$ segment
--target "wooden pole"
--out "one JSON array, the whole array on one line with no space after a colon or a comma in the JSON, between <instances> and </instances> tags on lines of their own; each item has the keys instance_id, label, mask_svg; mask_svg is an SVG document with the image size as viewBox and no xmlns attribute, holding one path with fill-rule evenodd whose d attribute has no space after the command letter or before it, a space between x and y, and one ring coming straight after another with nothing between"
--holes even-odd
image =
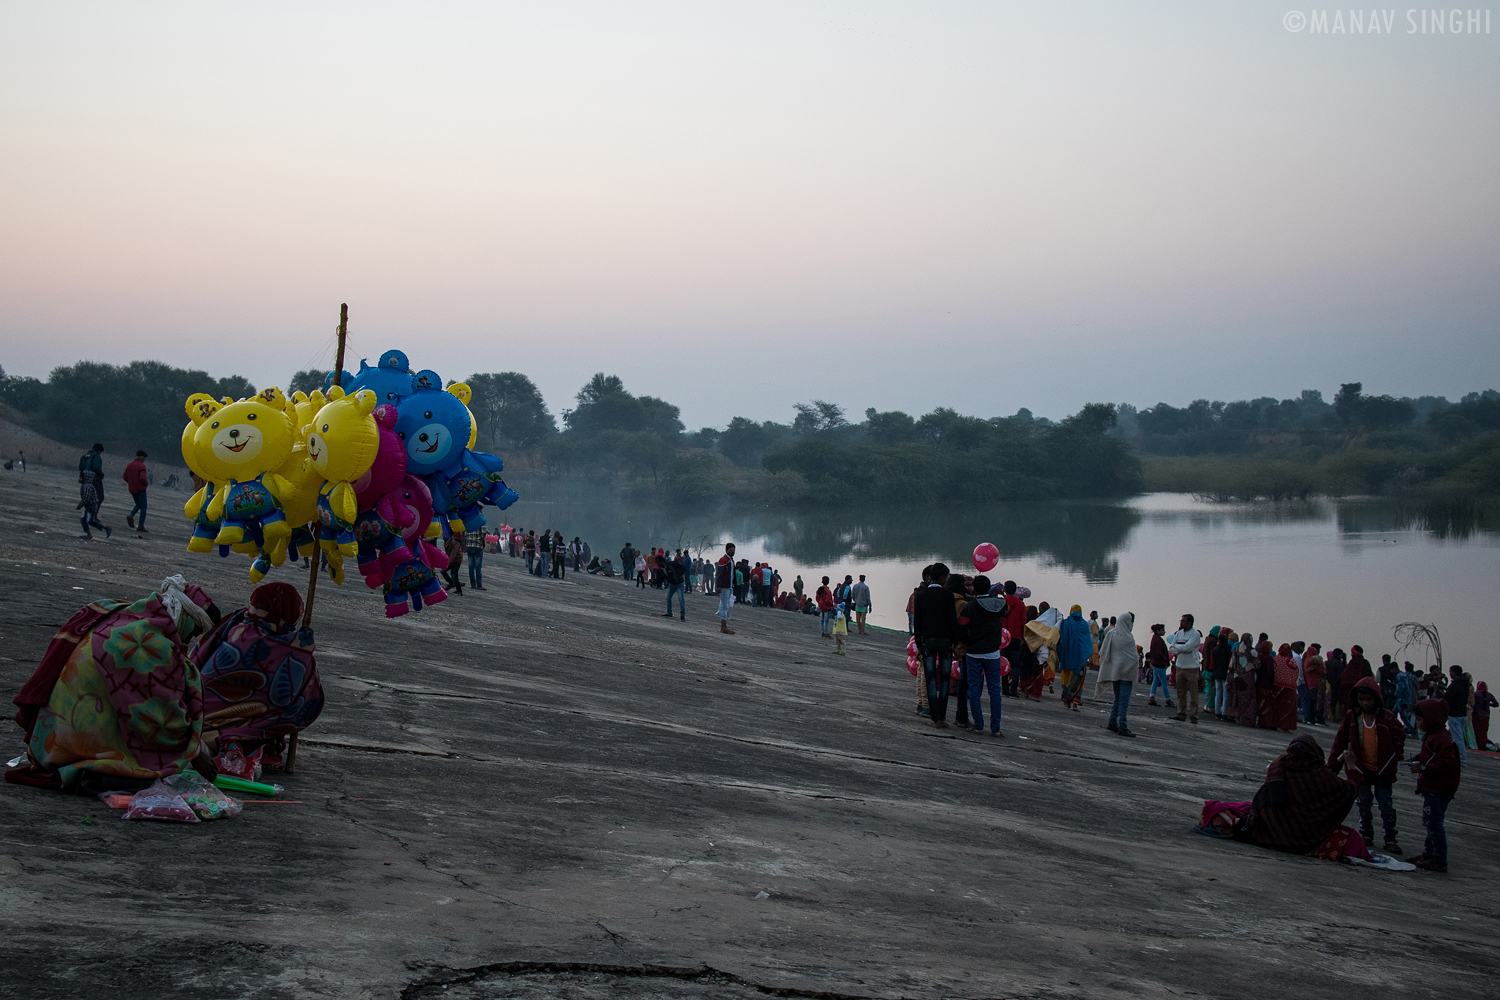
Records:
<instances>
[{"instance_id":1,"label":"wooden pole","mask_svg":"<svg viewBox=\"0 0 1500 1000\"><path fill-rule=\"evenodd\" d=\"M302 623L302 629L310 628L312 620L313 608L322 556L321 546L317 544L315 532L315 537ZM340 313L340 320L337 332L337 349L332 384L341 386L347 336L348 314L348 303L342 303ZM297 733L293 732L289 737L287 754L283 769L286 774L292 773L295 765L297 742Z\"/></svg>"}]
</instances>

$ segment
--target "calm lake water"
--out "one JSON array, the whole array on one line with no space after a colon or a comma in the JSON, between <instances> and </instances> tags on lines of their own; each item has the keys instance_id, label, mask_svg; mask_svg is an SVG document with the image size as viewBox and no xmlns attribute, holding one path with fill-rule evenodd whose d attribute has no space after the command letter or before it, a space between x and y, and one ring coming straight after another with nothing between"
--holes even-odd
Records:
<instances>
[{"instance_id":1,"label":"calm lake water","mask_svg":"<svg viewBox=\"0 0 1500 1000\"><path fill-rule=\"evenodd\" d=\"M1180 614L1191 611L1203 630L1214 624L1269 633L1274 641L1319 641L1327 648L1361 644L1377 666L1381 652L1398 653L1391 628L1412 619L1438 626L1446 664L1459 663L1492 686L1500 679L1490 638L1500 586L1500 535L1483 530L1437 533L1379 502L1318 501L1290 504L1218 504L1179 494L1153 494L1122 502L1017 503L954 511L880 511L667 510L613 498L606 490L565 489L543 482L516 485L524 497L506 515L526 529L551 527L588 540L596 552L616 559L623 542L720 551L724 541L735 541L740 556L776 565L788 585L800 573L811 590L822 576L866 575L873 593L873 622L904 631L906 600L924 565L940 558L956 570L974 573L969 553L985 540L999 547L1003 561L990 577L1029 585L1036 600L1108 614L1136 613L1138 639L1154 621L1173 629ZM1403 657L1423 666L1425 654L1415 649Z\"/></svg>"}]
</instances>

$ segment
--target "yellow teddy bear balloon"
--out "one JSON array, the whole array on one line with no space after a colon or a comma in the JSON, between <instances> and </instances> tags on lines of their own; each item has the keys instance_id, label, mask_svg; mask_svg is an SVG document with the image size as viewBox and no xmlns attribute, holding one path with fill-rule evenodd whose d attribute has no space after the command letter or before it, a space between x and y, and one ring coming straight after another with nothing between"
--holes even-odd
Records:
<instances>
[{"instance_id":1,"label":"yellow teddy bear balloon","mask_svg":"<svg viewBox=\"0 0 1500 1000\"><path fill-rule=\"evenodd\" d=\"M196 392L186 400L185 409L189 418L181 437L181 451L184 463L195 476L204 481L204 485L197 490L184 507L184 514L194 525L188 548L188 552L203 553L212 552L220 529L219 522L208 518L207 510L218 488L199 463L195 446L195 434L199 427L225 405L208 394Z\"/></svg>"},{"instance_id":2,"label":"yellow teddy bear balloon","mask_svg":"<svg viewBox=\"0 0 1500 1000\"><path fill-rule=\"evenodd\" d=\"M372 414L379 400L373 391L361 390L347 397L340 386L332 386L327 401L317 412L304 432L308 465L324 480L318 495L319 545L330 557L330 569L336 582L342 582L342 556L354 556L359 551L353 529L359 514L354 483L369 470L379 449L379 432Z\"/></svg>"},{"instance_id":3,"label":"yellow teddy bear balloon","mask_svg":"<svg viewBox=\"0 0 1500 1000\"><path fill-rule=\"evenodd\" d=\"M276 472L291 458L294 440L292 421L286 412L287 402L281 390L275 387L219 408L198 426L194 435L194 452L206 478L220 485L205 512L210 520L223 520L214 544L236 546L253 542L275 567L283 563L291 532L278 497L289 488Z\"/></svg>"},{"instance_id":4,"label":"yellow teddy bear balloon","mask_svg":"<svg viewBox=\"0 0 1500 1000\"><path fill-rule=\"evenodd\" d=\"M318 499L322 478L307 459L306 447L301 432L312 419L322 400L321 394L315 392L316 402L298 390L289 400L285 411L295 429L292 452L276 473L279 479L277 496L290 532L286 555L295 560L314 551L318 516ZM255 551L249 576L252 584L257 583L270 571L272 565L268 554Z\"/></svg>"}]
</instances>

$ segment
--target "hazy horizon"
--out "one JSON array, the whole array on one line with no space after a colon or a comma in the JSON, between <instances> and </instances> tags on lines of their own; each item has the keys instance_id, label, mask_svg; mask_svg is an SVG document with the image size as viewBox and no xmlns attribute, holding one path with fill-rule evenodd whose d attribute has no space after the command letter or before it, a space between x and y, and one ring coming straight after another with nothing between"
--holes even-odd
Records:
<instances>
[{"instance_id":1,"label":"hazy horizon","mask_svg":"<svg viewBox=\"0 0 1500 1000\"><path fill-rule=\"evenodd\" d=\"M723 426L732 415L789 421L793 402L820 398L863 408L1064 416L1088 401L1151 403L1278 396L1360 380L1369 392L1450 397L1500 385L1500 129L1500 34L1410 35L1399 7L1391 34L1288 31L1285 3L1215 9L1191 4L760 4L425 5L8 5L0 9L0 184L0 335L6 372L41 377L59 363L149 359L282 385L296 369L328 365L339 302L351 304L351 368L393 346L449 378L508 369L529 374L557 415L595 370L619 374L631 390L676 402L688 427Z\"/></svg>"}]
</instances>

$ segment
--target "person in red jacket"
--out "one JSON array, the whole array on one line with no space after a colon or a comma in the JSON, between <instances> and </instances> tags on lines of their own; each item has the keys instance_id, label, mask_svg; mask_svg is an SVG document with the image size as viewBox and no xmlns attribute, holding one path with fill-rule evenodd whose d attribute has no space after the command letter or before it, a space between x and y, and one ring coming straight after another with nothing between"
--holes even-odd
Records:
<instances>
[{"instance_id":1,"label":"person in red jacket","mask_svg":"<svg viewBox=\"0 0 1500 1000\"><path fill-rule=\"evenodd\" d=\"M1419 728L1424 735L1418 758L1407 762L1418 775L1416 793L1423 797L1423 823L1427 833L1423 854L1407 860L1422 869L1442 873L1447 872L1447 846L1444 822L1447 807L1456 794L1461 778L1461 766L1457 748L1447 727L1448 707L1446 700L1429 698L1419 702L1416 708Z\"/></svg>"},{"instance_id":2,"label":"person in red jacket","mask_svg":"<svg viewBox=\"0 0 1500 1000\"><path fill-rule=\"evenodd\" d=\"M1025 627L1028 620L1027 609L1024 601L1018 594L1018 587L1014 580L1005 580L1003 586L1005 609L1003 620L1005 627L1011 636L1011 643L1005 652L1010 664L1019 664L1024 659L1020 646L1025 644ZM1002 677L1002 692L1005 697L1019 697L1019 670L1015 669Z\"/></svg>"},{"instance_id":3,"label":"person in red jacket","mask_svg":"<svg viewBox=\"0 0 1500 1000\"><path fill-rule=\"evenodd\" d=\"M1353 688L1353 706L1347 711L1333 742L1328 765L1333 770L1346 749L1352 749L1357 763L1350 780L1357 776L1359 789L1356 801L1360 818L1361 833L1367 843L1373 844L1372 798L1378 803L1384 829L1384 850L1394 856L1400 857L1396 814L1392 794L1406 739L1405 727L1394 713L1385 708L1379 683L1374 677L1359 679Z\"/></svg>"},{"instance_id":4,"label":"person in red jacket","mask_svg":"<svg viewBox=\"0 0 1500 1000\"><path fill-rule=\"evenodd\" d=\"M127 525L141 532L147 532L144 522L147 511L147 490L149 483L149 476L145 461L147 454L144 450L138 450L135 459L126 466L123 477L134 504L130 513L127 517ZM135 520L139 511L139 521Z\"/></svg>"},{"instance_id":5,"label":"person in red jacket","mask_svg":"<svg viewBox=\"0 0 1500 1000\"><path fill-rule=\"evenodd\" d=\"M834 596L829 584L829 577L824 576L814 596L820 616L822 638L830 638L835 605Z\"/></svg>"}]
</instances>

